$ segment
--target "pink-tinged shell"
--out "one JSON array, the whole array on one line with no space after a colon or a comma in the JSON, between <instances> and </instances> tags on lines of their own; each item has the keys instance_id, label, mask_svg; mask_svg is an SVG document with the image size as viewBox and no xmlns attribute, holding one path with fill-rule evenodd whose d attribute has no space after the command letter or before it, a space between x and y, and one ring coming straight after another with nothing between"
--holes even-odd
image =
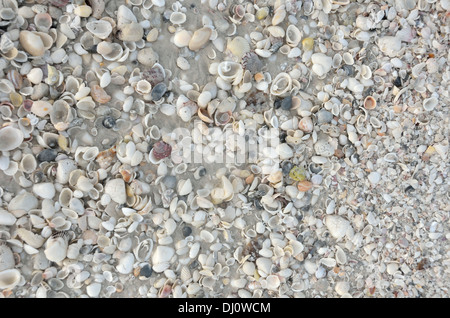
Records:
<instances>
[{"instance_id":1,"label":"pink-tinged shell","mask_svg":"<svg viewBox=\"0 0 450 318\"><path fill-rule=\"evenodd\" d=\"M171 145L168 144L162 141L158 141L160 142L155 143L153 147L153 156L158 160L160 160L169 156L171 155L172 149Z\"/></svg>"},{"instance_id":2,"label":"pink-tinged shell","mask_svg":"<svg viewBox=\"0 0 450 318\"><path fill-rule=\"evenodd\" d=\"M172 287L169 285L165 285L160 291L159 298L165 298L169 296L172 290Z\"/></svg>"},{"instance_id":3,"label":"pink-tinged shell","mask_svg":"<svg viewBox=\"0 0 450 318\"><path fill-rule=\"evenodd\" d=\"M301 119L298 125L299 129L300 129L305 132L310 132L314 129L312 121L310 117L305 117Z\"/></svg>"},{"instance_id":4,"label":"pink-tinged shell","mask_svg":"<svg viewBox=\"0 0 450 318\"><path fill-rule=\"evenodd\" d=\"M23 82L23 78L21 74L16 70L14 69L10 69L7 74L7 78L13 85L16 90L19 90L22 86Z\"/></svg>"},{"instance_id":5,"label":"pink-tinged shell","mask_svg":"<svg viewBox=\"0 0 450 318\"><path fill-rule=\"evenodd\" d=\"M164 81L165 77L165 73L163 68L159 65L155 65L150 69L147 70L142 73L142 77L148 81L152 86L153 88L157 84Z\"/></svg>"},{"instance_id":6,"label":"pink-tinged shell","mask_svg":"<svg viewBox=\"0 0 450 318\"><path fill-rule=\"evenodd\" d=\"M107 169L112 163L116 156L116 148L115 146L111 148L101 152L97 155L96 160L100 167L100 168L105 169Z\"/></svg>"},{"instance_id":7,"label":"pink-tinged shell","mask_svg":"<svg viewBox=\"0 0 450 318\"><path fill-rule=\"evenodd\" d=\"M111 100L111 96L108 95L103 88L96 84L91 86L91 96L93 100L101 104L104 104L110 101Z\"/></svg>"},{"instance_id":8,"label":"pink-tinged shell","mask_svg":"<svg viewBox=\"0 0 450 318\"><path fill-rule=\"evenodd\" d=\"M25 99L23 103L23 107L26 111L30 112L33 105L33 101L28 99L26 101Z\"/></svg>"}]
</instances>

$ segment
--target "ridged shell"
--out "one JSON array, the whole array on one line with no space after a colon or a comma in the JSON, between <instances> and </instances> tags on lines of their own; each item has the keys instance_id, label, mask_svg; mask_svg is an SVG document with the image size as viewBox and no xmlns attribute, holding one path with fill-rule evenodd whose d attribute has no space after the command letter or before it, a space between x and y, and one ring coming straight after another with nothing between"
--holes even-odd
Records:
<instances>
[{"instance_id":1,"label":"ridged shell","mask_svg":"<svg viewBox=\"0 0 450 318\"><path fill-rule=\"evenodd\" d=\"M172 149L171 145L168 144L163 141L158 141L160 142L155 143L153 147L153 155L157 160L161 160L171 155Z\"/></svg>"}]
</instances>

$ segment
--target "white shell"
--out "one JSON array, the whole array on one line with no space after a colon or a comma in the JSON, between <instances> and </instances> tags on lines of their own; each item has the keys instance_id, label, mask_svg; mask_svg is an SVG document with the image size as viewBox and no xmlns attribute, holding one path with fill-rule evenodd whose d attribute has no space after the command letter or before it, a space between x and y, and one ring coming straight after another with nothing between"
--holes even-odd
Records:
<instances>
[{"instance_id":1,"label":"white shell","mask_svg":"<svg viewBox=\"0 0 450 318\"><path fill-rule=\"evenodd\" d=\"M20 282L21 276L20 272L16 269L10 269L0 272L0 289L12 289Z\"/></svg>"},{"instance_id":2,"label":"white shell","mask_svg":"<svg viewBox=\"0 0 450 318\"><path fill-rule=\"evenodd\" d=\"M117 266L116 267L117 271L122 274L128 274L132 272L134 263L135 262L135 258L133 254L134 253L125 253L119 260L119 262Z\"/></svg>"},{"instance_id":3,"label":"white shell","mask_svg":"<svg viewBox=\"0 0 450 318\"><path fill-rule=\"evenodd\" d=\"M0 272L4 271L5 270L11 269L15 266L15 262L13 253L11 249L5 244L0 244Z\"/></svg>"},{"instance_id":4,"label":"white shell","mask_svg":"<svg viewBox=\"0 0 450 318\"><path fill-rule=\"evenodd\" d=\"M91 32L92 34L101 39L105 39L110 35L112 31L112 27L110 23L107 21L103 20L99 20L97 21L92 21L87 23L86 26L87 30Z\"/></svg>"},{"instance_id":5,"label":"white shell","mask_svg":"<svg viewBox=\"0 0 450 318\"><path fill-rule=\"evenodd\" d=\"M289 46L294 47L296 47L300 42L302 35L302 34L298 28L295 25L291 24L287 27L286 32L286 42Z\"/></svg>"},{"instance_id":6,"label":"white shell","mask_svg":"<svg viewBox=\"0 0 450 318\"><path fill-rule=\"evenodd\" d=\"M15 216L9 212L4 210L0 210L0 225L5 225L10 226L15 224L16 220L17 220ZM1 248L1 244L0 246Z\"/></svg>"},{"instance_id":7,"label":"white shell","mask_svg":"<svg viewBox=\"0 0 450 318\"><path fill-rule=\"evenodd\" d=\"M18 147L22 142L24 138L22 131L18 129L11 126L7 126L1 129L0 130L0 151L9 151L14 149Z\"/></svg>"},{"instance_id":8,"label":"white shell","mask_svg":"<svg viewBox=\"0 0 450 318\"><path fill-rule=\"evenodd\" d=\"M424 110L428 111L432 111L438 104L438 99L434 97L432 97L424 99L423 104L423 106Z\"/></svg>"},{"instance_id":9,"label":"white shell","mask_svg":"<svg viewBox=\"0 0 450 318\"><path fill-rule=\"evenodd\" d=\"M222 61L218 66L218 74L221 78L227 82L233 82L233 85L237 85L241 80L243 77L244 72L241 64L239 63L234 62L230 61Z\"/></svg>"},{"instance_id":10,"label":"white shell","mask_svg":"<svg viewBox=\"0 0 450 318\"><path fill-rule=\"evenodd\" d=\"M113 201L119 204L124 204L126 201L126 194L125 183L123 179L112 179L114 180L110 180L106 183L104 191L111 197Z\"/></svg>"},{"instance_id":11,"label":"white shell","mask_svg":"<svg viewBox=\"0 0 450 318\"><path fill-rule=\"evenodd\" d=\"M332 63L332 58L322 53L315 53L311 55L311 60L313 64L313 65L312 69L314 73L320 77L321 77L327 73L331 69Z\"/></svg>"},{"instance_id":12,"label":"white shell","mask_svg":"<svg viewBox=\"0 0 450 318\"><path fill-rule=\"evenodd\" d=\"M33 192L40 197L44 199L51 199L55 196L56 192L55 188L53 183L47 182L48 183L43 183L35 184L33 187Z\"/></svg>"},{"instance_id":13,"label":"white shell","mask_svg":"<svg viewBox=\"0 0 450 318\"><path fill-rule=\"evenodd\" d=\"M272 82L272 84L270 88L270 92L272 95L279 96L283 96L289 92L291 92L290 91L292 87L292 80L289 74L285 73L286 72L280 72L275 78Z\"/></svg>"},{"instance_id":14,"label":"white shell","mask_svg":"<svg viewBox=\"0 0 450 318\"><path fill-rule=\"evenodd\" d=\"M57 235L49 238L46 243L46 247L44 251L45 255L46 256L48 260L55 262L59 262L66 258L67 254L68 244L67 240L64 235Z\"/></svg>"},{"instance_id":15,"label":"white shell","mask_svg":"<svg viewBox=\"0 0 450 318\"><path fill-rule=\"evenodd\" d=\"M350 222L342 217L337 215L327 215L325 218L325 224L327 227L331 235L338 240L344 237L347 231L350 227Z\"/></svg>"}]
</instances>

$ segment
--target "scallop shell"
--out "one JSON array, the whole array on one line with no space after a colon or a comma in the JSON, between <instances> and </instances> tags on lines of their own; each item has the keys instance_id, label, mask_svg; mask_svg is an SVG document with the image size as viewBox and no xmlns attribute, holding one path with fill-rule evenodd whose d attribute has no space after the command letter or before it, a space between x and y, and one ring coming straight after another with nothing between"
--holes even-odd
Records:
<instances>
[{"instance_id":1,"label":"scallop shell","mask_svg":"<svg viewBox=\"0 0 450 318\"><path fill-rule=\"evenodd\" d=\"M227 49L234 55L239 59L241 59L246 53L250 52L250 45L246 39L240 36L237 36L227 44Z\"/></svg>"}]
</instances>

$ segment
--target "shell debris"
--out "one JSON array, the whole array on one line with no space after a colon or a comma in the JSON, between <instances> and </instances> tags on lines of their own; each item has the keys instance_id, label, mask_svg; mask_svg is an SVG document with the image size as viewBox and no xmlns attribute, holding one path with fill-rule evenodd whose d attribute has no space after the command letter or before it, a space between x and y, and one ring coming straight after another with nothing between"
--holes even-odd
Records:
<instances>
[{"instance_id":1,"label":"shell debris","mask_svg":"<svg viewBox=\"0 0 450 318\"><path fill-rule=\"evenodd\" d=\"M268 297L292 298L337 297L448 297L449 183L449 54L448 0L352 1L336 0L179 1L175 0L78 1L60 0L37 1L1 0L0 9L0 298L101 297L183 298Z\"/></svg>"}]
</instances>

